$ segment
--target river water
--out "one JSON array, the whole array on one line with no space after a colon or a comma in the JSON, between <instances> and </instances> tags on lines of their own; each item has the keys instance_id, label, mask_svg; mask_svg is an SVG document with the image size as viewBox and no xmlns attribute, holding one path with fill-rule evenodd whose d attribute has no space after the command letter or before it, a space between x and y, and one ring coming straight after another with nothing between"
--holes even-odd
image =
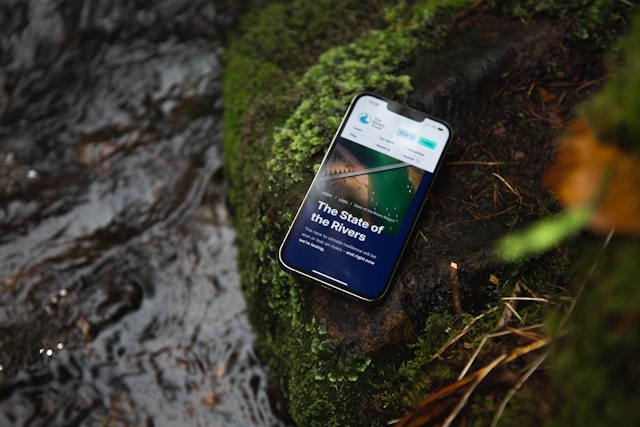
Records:
<instances>
[{"instance_id":1,"label":"river water","mask_svg":"<svg viewBox=\"0 0 640 427\"><path fill-rule=\"evenodd\" d=\"M0 425L141 425L154 426L279 425L267 393L267 374L254 352L254 337L247 320L236 267L235 235L226 206L221 153L221 33L236 20L238 2L191 0L0 0L0 305Z\"/></svg>"}]
</instances>

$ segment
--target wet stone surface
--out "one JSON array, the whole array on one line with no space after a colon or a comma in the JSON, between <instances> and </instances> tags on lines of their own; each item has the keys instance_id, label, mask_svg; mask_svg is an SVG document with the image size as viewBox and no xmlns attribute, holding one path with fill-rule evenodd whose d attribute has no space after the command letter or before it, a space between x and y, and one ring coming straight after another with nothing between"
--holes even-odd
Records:
<instances>
[{"instance_id":1,"label":"wet stone surface","mask_svg":"<svg viewBox=\"0 0 640 427\"><path fill-rule=\"evenodd\" d=\"M161 2L12 0L0 4L0 311L0 425L277 425L266 391L266 373L253 352L254 336L247 321L235 261L235 234L228 221L221 170L220 126L222 117L219 48L220 29L232 22L237 11L223 2L167 0Z\"/></svg>"},{"instance_id":2,"label":"wet stone surface","mask_svg":"<svg viewBox=\"0 0 640 427\"><path fill-rule=\"evenodd\" d=\"M374 307L364 307L358 302L338 297L319 287L310 288L308 299L311 311L316 317L327 319L329 336L340 346L352 346L373 355L415 340L429 314L455 310L451 264L457 265L455 274L462 311L467 314L481 312L498 297L501 290L500 281L512 274L514 267L499 260L495 252L495 243L501 236L536 219L548 209L556 209L551 193L542 186L542 175L552 161L557 134L570 123L575 106L589 95L604 72L601 53L587 44L566 35L561 23L536 20L526 23L500 20L478 23L471 20L454 31L440 50L422 52L404 71L411 75L414 89L408 96L407 104L447 120L454 130L454 137L426 206L416 226L416 232L400 262L396 278L384 300Z\"/></svg>"}]
</instances>

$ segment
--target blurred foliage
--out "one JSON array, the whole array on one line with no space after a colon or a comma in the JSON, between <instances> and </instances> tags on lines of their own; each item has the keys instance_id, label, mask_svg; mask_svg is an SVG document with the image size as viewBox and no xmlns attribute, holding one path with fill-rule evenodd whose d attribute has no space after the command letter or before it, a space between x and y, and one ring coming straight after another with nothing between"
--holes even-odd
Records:
<instances>
[{"instance_id":1,"label":"blurred foliage","mask_svg":"<svg viewBox=\"0 0 640 427\"><path fill-rule=\"evenodd\" d=\"M640 331L640 288L637 281L640 276L640 191L640 126L637 119L640 112L640 19L636 19L630 35L622 40L620 52L612 72L602 89L581 108L584 115L578 119L567 136L562 139L556 162L547 175L547 183L557 192L561 202L569 210L558 216L542 220L523 232L513 234L502 241L500 251L506 259L512 260L546 251L559 244L567 237L587 227L601 233L613 233L601 248L591 244L583 248L576 274L577 298L573 312L556 314L552 323L558 337L554 345L552 369L557 394L552 401L556 415L547 424L554 426L569 425L592 426L640 426L640 413L636 410L640 399L640 364L638 356L640 345L637 339Z\"/></svg>"},{"instance_id":2,"label":"blurred foliage","mask_svg":"<svg viewBox=\"0 0 640 427\"><path fill-rule=\"evenodd\" d=\"M600 255L593 273L589 275L573 312L564 326L566 330L556 344L553 364L554 384L558 392L554 404L554 412L559 416L549 422L551 426L575 425L584 426L640 426L640 413L637 409L640 402L640 389L637 384L640 379L640 340L640 287L637 282L640 275L640 240L636 238L615 238ZM593 260L593 254L600 252L598 247L587 248L584 258Z\"/></svg>"},{"instance_id":3,"label":"blurred foliage","mask_svg":"<svg viewBox=\"0 0 640 427\"><path fill-rule=\"evenodd\" d=\"M584 229L593 213L593 207L586 205L577 208L562 212L558 214L553 214L529 226L524 230L506 236L499 241L498 248L498 252L502 259L509 261L516 261L529 256L536 256L550 250L566 239L574 236Z\"/></svg>"},{"instance_id":4,"label":"blurred foliage","mask_svg":"<svg viewBox=\"0 0 640 427\"><path fill-rule=\"evenodd\" d=\"M640 159L640 123L637 119L640 115L640 19L636 19L631 33L620 42L621 54L618 63L601 90L581 108L585 115L575 121L568 134L560 140L559 149L555 162L545 177L546 184L557 193L560 201L568 210L558 215L543 219L524 230L504 237L498 244L498 251L504 259L513 261L526 256L543 253L586 228L605 233L615 229L619 232L640 235Z\"/></svg>"},{"instance_id":5,"label":"blurred foliage","mask_svg":"<svg viewBox=\"0 0 640 427\"><path fill-rule=\"evenodd\" d=\"M612 75L608 80L605 88L584 107L584 111L594 126L601 140L609 143L613 143L623 150L640 158L640 97L640 19L636 19L630 35L620 42L620 53Z\"/></svg>"},{"instance_id":6,"label":"blurred foliage","mask_svg":"<svg viewBox=\"0 0 640 427\"><path fill-rule=\"evenodd\" d=\"M640 127L637 120L640 110L640 18L635 20L631 34L622 41L622 55L609 79L599 93L584 106L583 110L596 129L603 146L594 156L602 157L602 151L616 153L607 159L610 176L605 185L605 199L591 221L590 227L598 229L605 214L609 228L619 230L628 236L615 236L604 249L585 247L585 259L595 260L593 266L584 266L584 288L567 323L567 333L557 345L553 371L560 394L556 410L560 415L553 425L605 426L640 426L640 413L637 409L640 399L638 383L640 379L640 343L637 339L640 333L640 287L637 282L640 275L640 190ZM600 170L585 171L597 176Z\"/></svg>"}]
</instances>

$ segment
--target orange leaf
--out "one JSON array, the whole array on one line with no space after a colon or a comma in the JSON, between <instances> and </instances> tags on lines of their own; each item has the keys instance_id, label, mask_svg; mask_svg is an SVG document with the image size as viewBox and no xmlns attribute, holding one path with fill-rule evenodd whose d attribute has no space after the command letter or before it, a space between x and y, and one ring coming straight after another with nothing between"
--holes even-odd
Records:
<instances>
[{"instance_id":1,"label":"orange leaf","mask_svg":"<svg viewBox=\"0 0 640 427\"><path fill-rule=\"evenodd\" d=\"M612 229L622 233L640 234L640 159L619 149L615 145L601 142L586 117L581 117L572 124L569 134L560 140L558 152L554 163L545 176L545 184L556 192L562 205L566 207L573 207L596 202L596 211L590 222L590 228L596 231L607 232Z\"/></svg>"},{"instance_id":2,"label":"orange leaf","mask_svg":"<svg viewBox=\"0 0 640 427\"><path fill-rule=\"evenodd\" d=\"M556 100L556 96L552 93L543 88L539 87L538 89L540 97L543 103L547 103Z\"/></svg>"}]
</instances>

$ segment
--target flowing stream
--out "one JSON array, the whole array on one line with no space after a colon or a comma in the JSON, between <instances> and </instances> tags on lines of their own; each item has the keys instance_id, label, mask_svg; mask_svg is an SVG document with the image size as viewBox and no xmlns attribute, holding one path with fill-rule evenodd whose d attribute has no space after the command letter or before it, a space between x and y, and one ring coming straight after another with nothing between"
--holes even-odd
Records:
<instances>
[{"instance_id":1,"label":"flowing stream","mask_svg":"<svg viewBox=\"0 0 640 427\"><path fill-rule=\"evenodd\" d=\"M0 425L142 425L153 426L280 425L267 393L267 375L253 351L254 337L247 320L236 265L235 233L229 222L222 171L221 138L222 113L220 56L222 31L236 20L238 2L194 0L0 0Z\"/></svg>"}]
</instances>

